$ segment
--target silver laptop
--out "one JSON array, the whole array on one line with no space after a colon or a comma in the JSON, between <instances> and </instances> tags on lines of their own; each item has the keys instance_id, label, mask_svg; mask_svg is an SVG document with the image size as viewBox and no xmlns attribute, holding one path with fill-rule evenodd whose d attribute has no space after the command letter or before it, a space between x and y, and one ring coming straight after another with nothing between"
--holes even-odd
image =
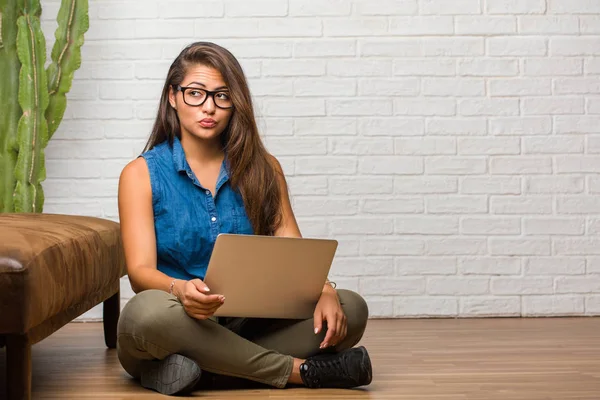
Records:
<instances>
[{"instance_id":1,"label":"silver laptop","mask_svg":"<svg viewBox=\"0 0 600 400\"><path fill-rule=\"evenodd\" d=\"M227 299L214 315L219 316L302 319L311 318L329 272L338 244L336 240L324 239L292 238L252 235L220 234L217 238L209 263L204 281L210 289L212 294L222 294Z\"/></svg>"}]
</instances>

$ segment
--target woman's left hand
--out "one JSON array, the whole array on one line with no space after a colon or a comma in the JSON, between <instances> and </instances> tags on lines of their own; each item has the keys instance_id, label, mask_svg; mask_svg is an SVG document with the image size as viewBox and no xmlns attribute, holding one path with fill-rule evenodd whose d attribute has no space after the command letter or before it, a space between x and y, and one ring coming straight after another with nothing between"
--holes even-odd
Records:
<instances>
[{"instance_id":1,"label":"woman's left hand","mask_svg":"<svg viewBox=\"0 0 600 400\"><path fill-rule=\"evenodd\" d=\"M314 316L314 320L315 334L321 333L323 320L327 322L327 332L323 341L320 345L321 349L339 344L345 337L347 333L347 319L344 313L335 289L328 285L323 291L315 309Z\"/></svg>"}]
</instances>

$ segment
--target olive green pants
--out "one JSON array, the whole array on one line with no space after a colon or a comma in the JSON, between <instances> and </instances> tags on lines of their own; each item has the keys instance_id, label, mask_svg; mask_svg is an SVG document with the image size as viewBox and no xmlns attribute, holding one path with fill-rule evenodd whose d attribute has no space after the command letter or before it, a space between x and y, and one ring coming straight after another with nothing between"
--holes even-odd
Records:
<instances>
[{"instance_id":1,"label":"olive green pants","mask_svg":"<svg viewBox=\"0 0 600 400\"><path fill-rule=\"evenodd\" d=\"M304 359L320 352L319 346L325 337L326 327L315 336L313 319L300 320L246 318L213 318L205 320L197 320L188 316L179 300L174 296L159 290L146 290L133 297L122 310L118 325L117 352L122 366L132 377L139 378L143 369L150 361L163 359L172 354L177 353L193 359L201 369L212 373L242 378L281 388L285 386L292 371L293 357ZM359 295L349 290L337 290L347 321L348 328L346 338L335 347L335 352L353 347L361 339L367 323L368 309L364 299Z\"/></svg>"}]
</instances>

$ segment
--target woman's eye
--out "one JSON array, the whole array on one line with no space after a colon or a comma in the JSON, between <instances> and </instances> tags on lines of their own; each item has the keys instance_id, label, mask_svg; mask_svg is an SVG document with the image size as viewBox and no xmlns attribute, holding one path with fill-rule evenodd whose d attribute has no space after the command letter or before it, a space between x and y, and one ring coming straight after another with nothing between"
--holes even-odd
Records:
<instances>
[{"instance_id":1,"label":"woman's eye","mask_svg":"<svg viewBox=\"0 0 600 400\"><path fill-rule=\"evenodd\" d=\"M203 91L196 90L193 90L189 91L189 93L190 95L195 97L199 97L203 96Z\"/></svg>"},{"instance_id":2,"label":"woman's eye","mask_svg":"<svg viewBox=\"0 0 600 400\"><path fill-rule=\"evenodd\" d=\"M217 93L218 98L224 100L229 100L229 95L227 93L221 92L219 93Z\"/></svg>"}]
</instances>

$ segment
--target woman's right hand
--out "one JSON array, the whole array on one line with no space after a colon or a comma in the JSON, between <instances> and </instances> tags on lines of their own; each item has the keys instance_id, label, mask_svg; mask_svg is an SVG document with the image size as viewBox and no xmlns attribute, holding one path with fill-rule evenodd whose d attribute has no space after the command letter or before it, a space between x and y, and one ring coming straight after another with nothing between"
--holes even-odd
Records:
<instances>
[{"instance_id":1,"label":"woman's right hand","mask_svg":"<svg viewBox=\"0 0 600 400\"><path fill-rule=\"evenodd\" d=\"M194 279L189 281L179 280L175 281L174 293L183 305L186 312L189 316L196 319L203 320L210 318L225 301L225 296L216 294L209 294L210 290L202 280L198 279Z\"/></svg>"}]
</instances>

